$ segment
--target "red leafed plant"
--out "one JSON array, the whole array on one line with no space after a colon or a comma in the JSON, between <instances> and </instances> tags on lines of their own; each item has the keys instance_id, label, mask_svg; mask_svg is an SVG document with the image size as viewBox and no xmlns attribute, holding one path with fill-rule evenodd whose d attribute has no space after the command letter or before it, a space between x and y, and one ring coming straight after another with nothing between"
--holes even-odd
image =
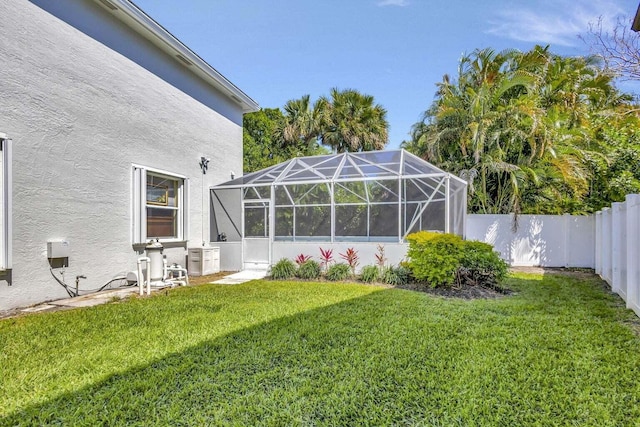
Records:
<instances>
[{"instance_id":1,"label":"red leafed plant","mask_svg":"<svg viewBox=\"0 0 640 427\"><path fill-rule=\"evenodd\" d=\"M348 264L351 269L353 275L355 275L355 270L357 266L359 263L359 258L358 253L355 249L351 248L348 248L344 254L340 253L339 252L340 257L344 259Z\"/></svg>"},{"instance_id":2,"label":"red leafed plant","mask_svg":"<svg viewBox=\"0 0 640 427\"><path fill-rule=\"evenodd\" d=\"M377 253L375 254L376 262L377 265L381 273L383 269L384 269L386 261L387 260L385 256L385 249L383 245L378 243L377 248Z\"/></svg>"},{"instance_id":3,"label":"red leafed plant","mask_svg":"<svg viewBox=\"0 0 640 427\"><path fill-rule=\"evenodd\" d=\"M321 248L319 248L321 253L321 263L324 269L326 270L329 263L329 262L333 261L333 251L334 250L330 249L325 250Z\"/></svg>"},{"instance_id":4,"label":"red leafed plant","mask_svg":"<svg viewBox=\"0 0 640 427\"><path fill-rule=\"evenodd\" d=\"M312 256L303 254L299 254L295 259L295 262L299 265L300 265L309 260L313 257Z\"/></svg>"}]
</instances>

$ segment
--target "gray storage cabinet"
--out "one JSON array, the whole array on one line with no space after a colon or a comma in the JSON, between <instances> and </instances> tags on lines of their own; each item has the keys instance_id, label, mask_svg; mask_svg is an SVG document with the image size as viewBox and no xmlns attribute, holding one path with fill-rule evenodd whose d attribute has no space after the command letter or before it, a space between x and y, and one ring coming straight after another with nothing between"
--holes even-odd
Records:
<instances>
[{"instance_id":1,"label":"gray storage cabinet","mask_svg":"<svg viewBox=\"0 0 640 427\"><path fill-rule=\"evenodd\" d=\"M220 271L220 247L200 247L198 248L190 248L188 251L188 274L192 276L199 276L213 274Z\"/></svg>"}]
</instances>

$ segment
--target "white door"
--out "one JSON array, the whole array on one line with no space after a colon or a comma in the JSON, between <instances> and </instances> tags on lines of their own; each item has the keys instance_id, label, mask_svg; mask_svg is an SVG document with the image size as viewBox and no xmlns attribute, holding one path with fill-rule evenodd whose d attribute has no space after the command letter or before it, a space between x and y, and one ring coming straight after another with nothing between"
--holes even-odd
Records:
<instances>
[{"instance_id":1,"label":"white door","mask_svg":"<svg viewBox=\"0 0 640 427\"><path fill-rule=\"evenodd\" d=\"M269 234L269 199L262 199L260 200L246 200L243 204L243 228L244 232L243 241L243 259L244 269L267 269L270 264L270 247L271 249Z\"/></svg>"}]
</instances>

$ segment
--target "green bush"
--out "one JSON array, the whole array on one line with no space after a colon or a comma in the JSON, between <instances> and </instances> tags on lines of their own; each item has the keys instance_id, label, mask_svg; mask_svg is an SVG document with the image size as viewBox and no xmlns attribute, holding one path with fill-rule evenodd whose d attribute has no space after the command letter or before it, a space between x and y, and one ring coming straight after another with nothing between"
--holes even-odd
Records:
<instances>
[{"instance_id":1,"label":"green bush","mask_svg":"<svg viewBox=\"0 0 640 427\"><path fill-rule=\"evenodd\" d=\"M444 286L449 286L455 283L456 273L461 264L460 260L462 256L462 245L463 239L456 235L421 231L407 236L409 243L408 257L410 258L409 267L413 275L417 280L427 282L431 287Z\"/></svg>"},{"instance_id":2,"label":"green bush","mask_svg":"<svg viewBox=\"0 0 640 427\"><path fill-rule=\"evenodd\" d=\"M321 268L318 262L309 259L301 264L300 265L296 273L296 276L302 279L316 279L320 277L321 273Z\"/></svg>"},{"instance_id":3,"label":"green bush","mask_svg":"<svg viewBox=\"0 0 640 427\"><path fill-rule=\"evenodd\" d=\"M334 281L345 280L350 277L351 270L348 264L342 263L337 263L330 266L327 271L326 276L326 280Z\"/></svg>"},{"instance_id":4,"label":"green bush","mask_svg":"<svg viewBox=\"0 0 640 427\"><path fill-rule=\"evenodd\" d=\"M400 265L396 267L389 266L384 269L382 276L382 281L387 284L394 286L400 286L408 284L410 281L411 275L411 271L406 267Z\"/></svg>"},{"instance_id":5,"label":"green bush","mask_svg":"<svg viewBox=\"0 0 640 427\"><path fill-rule=\"evenodd\" d=\"M296 266L293 261L285 258L281 258L276 264L272 266L271 271L271 278L277 280L281 280L288 279L294 276L296 271Z\"/></svg>"},{"instance_id":6,"label":"green bush","mask_svg":"<svg viewBox=\"0 0 640 427\"><path fill-rule=\"evenodd\" d=\"M371 283L377 281L379 278L379 270L377 266L369 265L368 266L364 266L361 271L360 278L361 281L367 283Z\"/></svg>"},{"instance_id":7,"label":"green bush","mask_svg":"<svg viewBox=\"0 0 640 427\"><path fill-rule=\"evenodd\" d=\"M501 281L506 277L508 270L508 266L506 262L499 257L498 253L494 251L492 246L486 243L475 241L465 241L461 267L458 272L458 278L459 282L469 285L479 285L498 289Z\"/></svg>"},{"instance_id":8,"label":"green bush","mask_svg":"<svg viewBox=\"0 0 640 427\"><path fill-rule=\"evenodd\" d=\"M494 288L498 288L501 281L506 277L508 266L493 249L491 245L476 241L466 241L456 235L422 231L406 236L409 243L408 255L410 259L408 266L416 280L427 282L431 287L444 286L450 286L454 284L476 285Z\"/></svg>"}]
</instances>

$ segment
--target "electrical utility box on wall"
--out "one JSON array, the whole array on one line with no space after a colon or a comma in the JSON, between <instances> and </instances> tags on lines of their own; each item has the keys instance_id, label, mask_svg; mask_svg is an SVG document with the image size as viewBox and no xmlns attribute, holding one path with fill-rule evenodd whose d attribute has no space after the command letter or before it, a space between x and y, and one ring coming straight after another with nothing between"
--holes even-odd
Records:
<instances>
[{"instance_id":1,"label":"electrical utility box on wall","mask_svg":"<svg viewBox=\"0 0 640 427\"><path fill-rule=\"evenodd\" d=\"M188 274L192 276L199 276L217 273L220 271L220 247L201 247L199 248L190 248L188 251Z\"/></svg>"},{"instance_id":2,"label":"electrical utility box on wall","mask_svg":"<svg viewBox=\"0 0 640 427\"><path fill-rule=\"evenodd\" d=\"M49 259L56 258L68 258L70 254L69 242L65 240L58 241L47 241L47 256Z\"/></svg>"},{"instance_id":3,"label":"electrical utility box on wall","mask_svg":"<svg viewBox=\"0 0 640 427\"><path fill-rule=\"evenodd\" d=\"M47 241L47 257L51 268L61 268L68 267L69 263L70 249L69 242L65 240L58 240L54 241Z\"/></svg>"}]
</instances>

